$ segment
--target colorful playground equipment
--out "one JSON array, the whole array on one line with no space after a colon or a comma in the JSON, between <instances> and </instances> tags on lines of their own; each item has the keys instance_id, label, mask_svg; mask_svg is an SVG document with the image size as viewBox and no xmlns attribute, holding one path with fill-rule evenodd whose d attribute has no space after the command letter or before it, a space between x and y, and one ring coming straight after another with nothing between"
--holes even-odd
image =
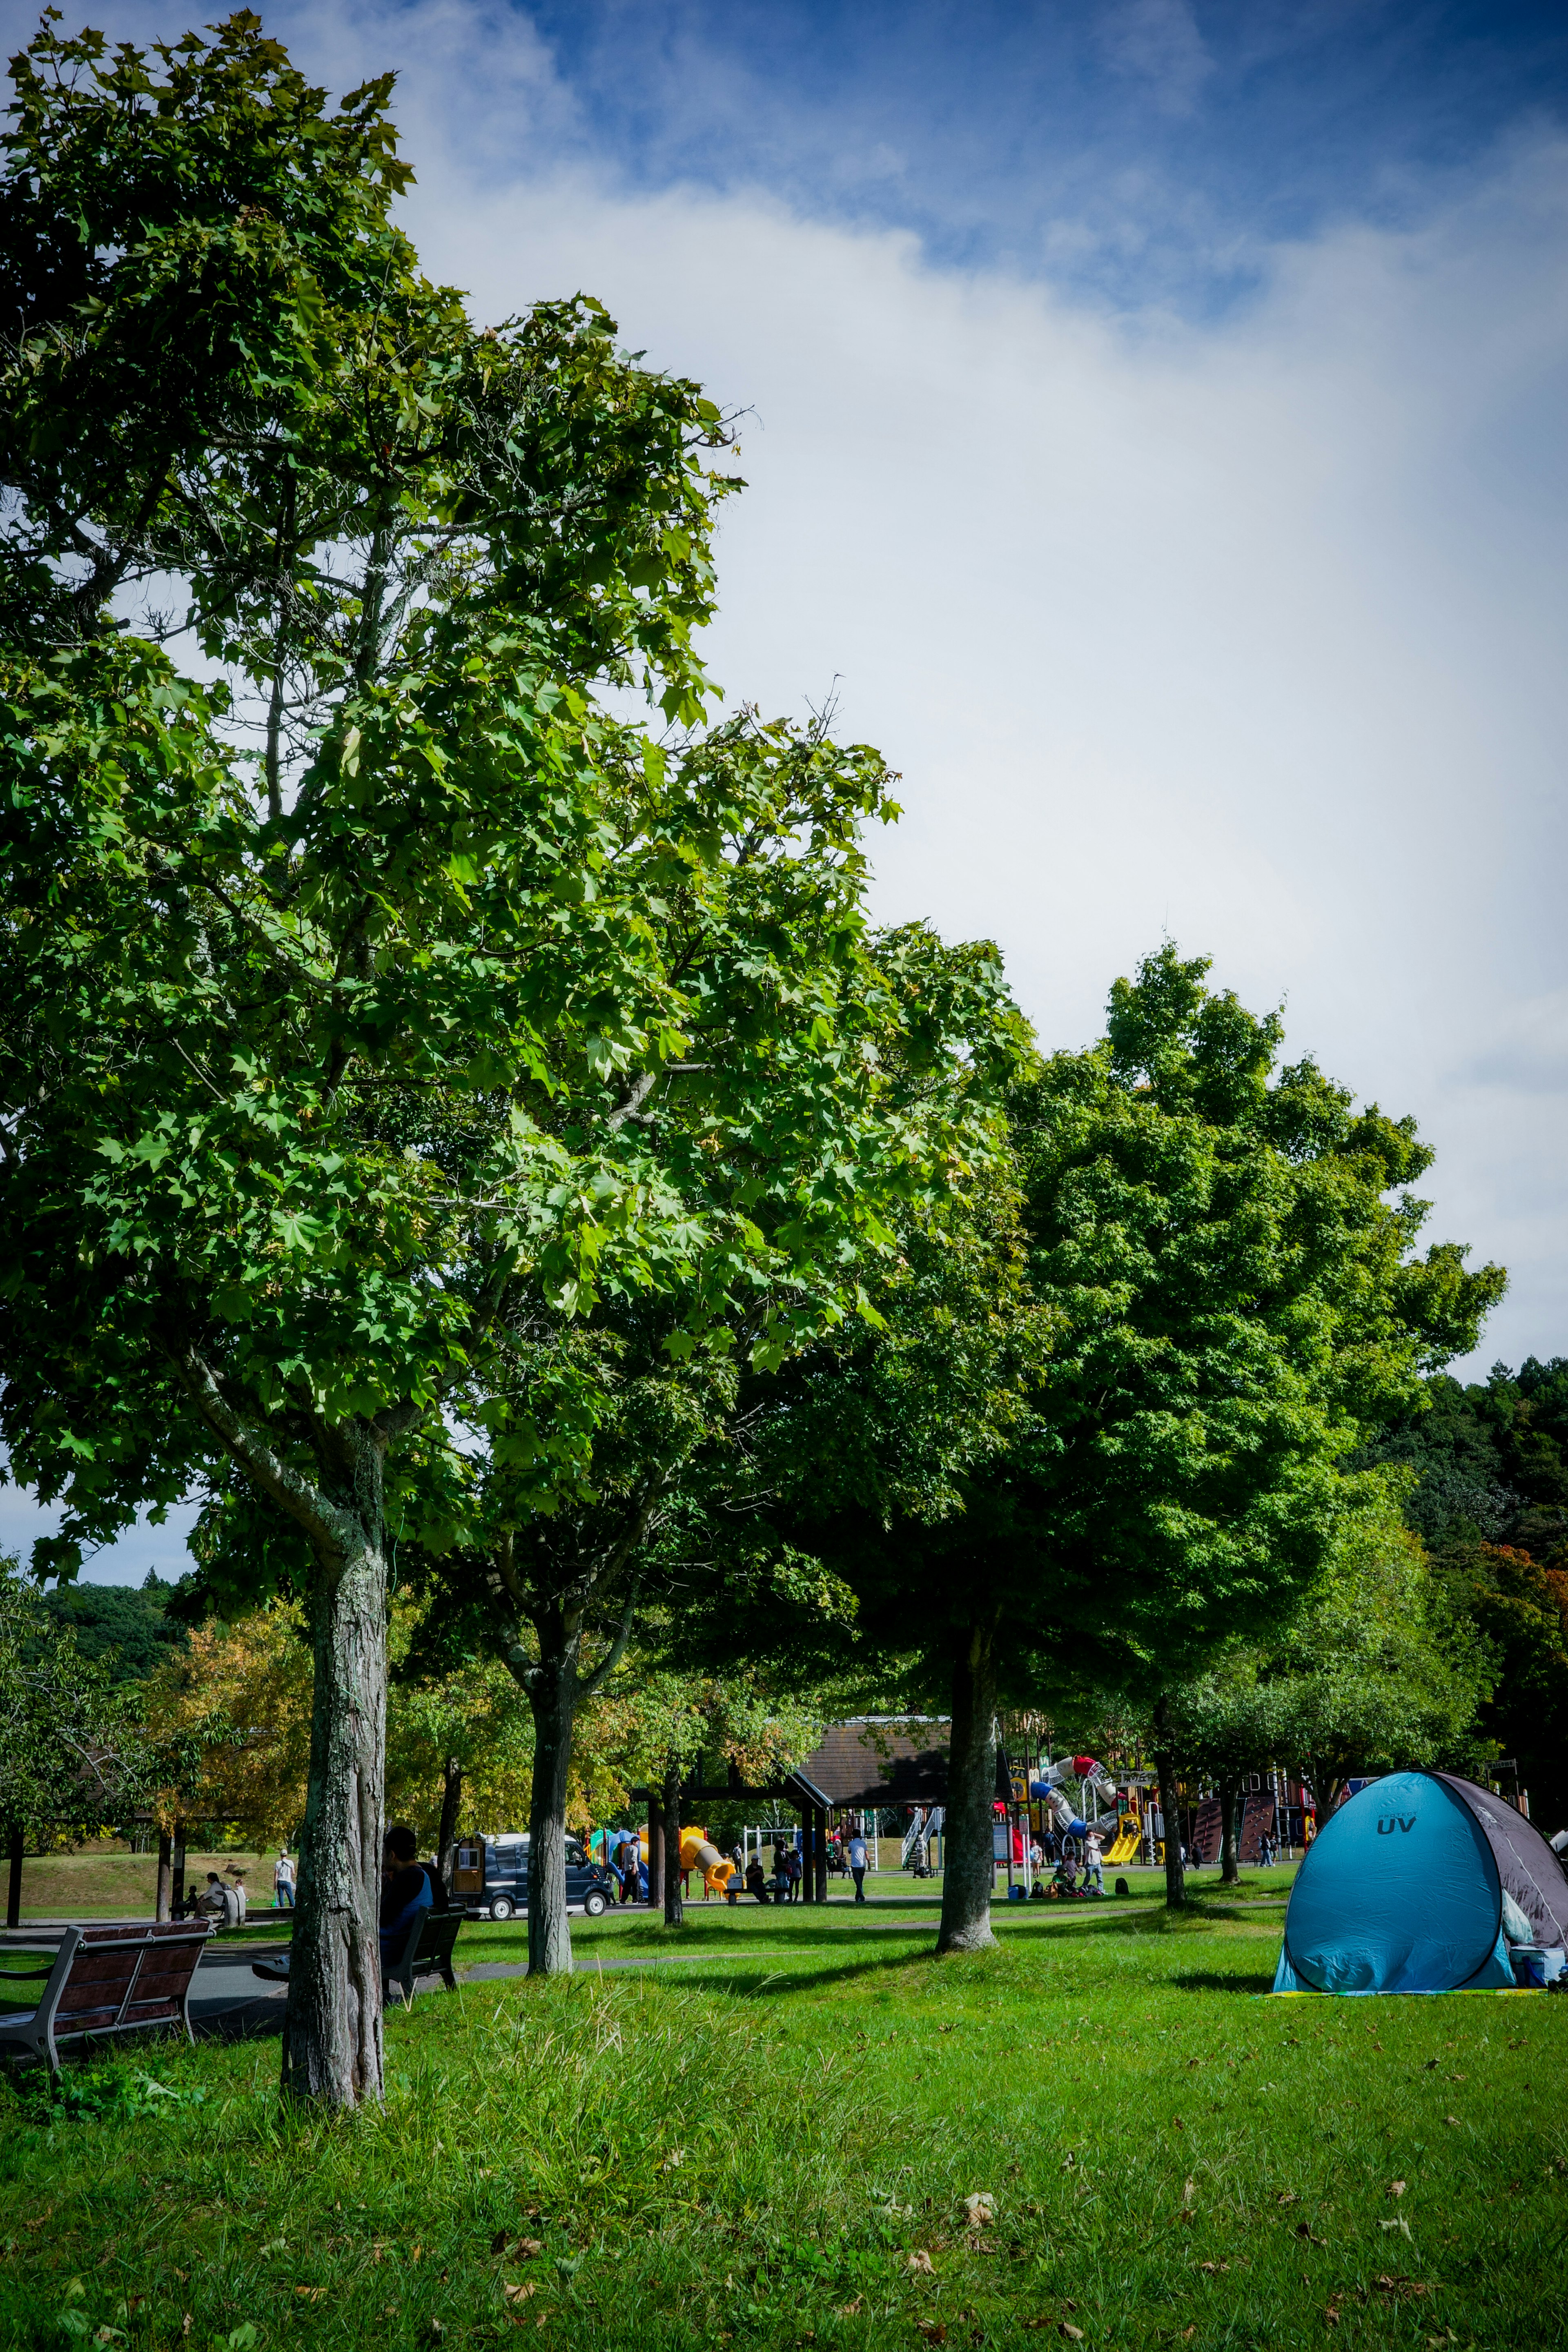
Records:
<instances>
[{"instance_id":1,"label":"colorful playground equipment","mask_svg":"<svg viewBox=\"0 0 1568 2352\"><path fill-rule=\"evenodd\" d=\"M721 1895L726 1894L735 1867L730 1857L722 1853L707 1837L705 1831L700 1828L683 1828L679 1833L679 1865L682 1871L701 1869L706 1890Z\"/></svg>"},{"instance_id":2,"label":"colorful playground equipment","mask_svg":"<svg viewBox=\"0 0 1568 2352\"><path fill-rule=\"evenodd\" d=\"M1103 1766L1092 1757L1076 1756L1046 1767L1044 1777L1030 1781L1028 1790L1030 1797L1044 1803L1050 1811L1058 1832L1082 1838L1090 1823L1079 1814L1058 1784L1069 1775L1084 1788L1091 1789L1113 1805L1117 1803L1117 1788ZM1113 1853L1108 1859L1120 1858Z\"/></svg>"}]
</instances>

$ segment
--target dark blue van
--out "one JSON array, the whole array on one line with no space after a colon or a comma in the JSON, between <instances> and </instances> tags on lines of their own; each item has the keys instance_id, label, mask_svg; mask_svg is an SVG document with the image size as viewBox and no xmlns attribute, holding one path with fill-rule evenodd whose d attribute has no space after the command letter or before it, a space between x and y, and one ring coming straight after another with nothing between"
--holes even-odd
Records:
<instances>
[{"instance_id":1,"label":"dark blue van","mask_svg":"<svg viewBox=\"0 0 1568 2352\"><path fill-rule=\"evenodd\" d=\"M529 1840L527 1833L511 1833L491 1838L469 1838L458 1842L452 1876L452 1898L469 1916L504 1920L527 1910ZM616 1883L610 1871L590 1860L577 1840L568 1834L565 1845L565 1888L568 1909L580 1909L590 1916L602 1916L614 1899Z\"/></svg>"}]
</instances>

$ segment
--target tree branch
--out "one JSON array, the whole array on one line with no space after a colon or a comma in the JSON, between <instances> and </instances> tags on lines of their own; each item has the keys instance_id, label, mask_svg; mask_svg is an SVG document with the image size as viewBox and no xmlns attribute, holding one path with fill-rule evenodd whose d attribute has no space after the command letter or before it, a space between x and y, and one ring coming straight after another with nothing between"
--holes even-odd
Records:
<instances>
[{"instance_id":1,"label":"tree branch","mask_svg":"<svg viewBox=\"0 0 1568 2352\"><path fill-rule=\"evenodd\" d=\"M304 1532L317 1549L329 1556L341 1556L343 1549L341 1534L318 1488L273 1451L260 1437L247 1430L224 1396L216 1374L194 1345L164 1349L177 1381L198 1414L238 1465Z\"/></svg>"}]
</instances>

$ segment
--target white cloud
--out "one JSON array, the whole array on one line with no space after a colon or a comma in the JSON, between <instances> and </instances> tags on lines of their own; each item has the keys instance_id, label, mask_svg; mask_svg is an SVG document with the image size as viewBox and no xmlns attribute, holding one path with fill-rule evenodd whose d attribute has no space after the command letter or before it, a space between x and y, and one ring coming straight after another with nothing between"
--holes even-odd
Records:
<instances>
[{"instance_id":1,"label":"white cloud","mask_svg":"<svg viewBox=\"0 0 1568 2352\"><path fill-rule=\"evenodd\" d=\"M275 12L268 21L338 88L385 61L406 68L399 105L420 179L408 212L429 268L468 288L487 320L581 286L609 301L629 343L745 409L741 466L752 486L725 520L713 665L732 695L796 709L839 679L844 726L881 744L903 772L907 819L878 850L879 910L1000 940L1026 1008L1052 1043L1094 1034L1109 981L1168 931L1257 1005L1287 999L1290 1043L1393 1110L1413 1110L1438 1150L1434 1227L1514 1266L1515 1290L1483 1342L1483 1357L1568 1351L1562 1171L1568 1161L1561 1057L1564 567L1568 496L1558 425L1568 353L1568 149L1544 135L1510 148L1415 230L1388 234L1356 224L1265 257L1264 291L1245 315L1198 326L1157 310L1112 318L1027 283L928 267L913 237L800 216L760 191L632 193L588 135L544 46L510 10L429 0L424 5ZM1184 10L1121 12L1127 61L1182 84ZM149 24L145 10L116 9L113 28Z\"/></svg>"},{"instance_id":2,"label":"white cloud","mask_svg":"<svg viewBox=\"0 0 1568 2352\"><path fill-rule=\"evenodd\" d=\"M1187 0L1114 0L1099 14L1098 44L1113 70L1145 79L1153 84L1161 102L1172 112L1189 112L1214 67Z\"/></svg>"}]
</instances>

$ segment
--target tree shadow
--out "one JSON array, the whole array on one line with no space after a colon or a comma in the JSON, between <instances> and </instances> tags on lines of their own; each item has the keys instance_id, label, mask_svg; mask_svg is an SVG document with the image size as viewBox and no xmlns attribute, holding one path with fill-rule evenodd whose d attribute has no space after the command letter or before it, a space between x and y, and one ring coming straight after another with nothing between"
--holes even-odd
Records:
<instances>
[{"instance_id":1,"label":"tree shadow","mask_svg":"<svg viewBox=\"0 0 1568 2352\"><path fill-rule=\"evenodd\" d=\"M1273 1973L1262 1974L1224 1973L1214 1970L1193 1970L1173 1975L1167 1981L1172 1989L1192 1991L1216 1991L1253 1995L1272 1993L1274 1982Z\"/></svg>"}]
</instances>

